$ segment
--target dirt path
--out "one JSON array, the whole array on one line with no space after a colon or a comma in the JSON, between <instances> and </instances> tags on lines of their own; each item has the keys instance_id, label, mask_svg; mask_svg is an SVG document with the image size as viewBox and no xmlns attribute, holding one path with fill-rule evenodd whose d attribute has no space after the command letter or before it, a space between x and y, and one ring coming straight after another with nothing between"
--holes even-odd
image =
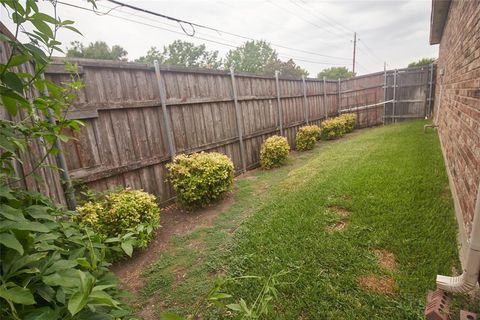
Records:
<instances>
[{"instance_id":1,"label":"dirt path","mask_svg":"<svg viewBox=\"0 0 480 320\"><path fill-rule=\"evenodd\" d=\"M170 241L175 236L188 234L198 228L211 226L214 220L218 215L232 206L234 202L233 194L229 196L214 205L194 212L190 212L178 209L177 205L172 205L161 210L161 227L157 231L154 238L147 249L143 251L135 253L132 258L118 263L112 267L112 271L118 276L120 283L120 287L133 293L136 293L143 288L144 284L140 274L150 265L155 262L162 252L167 249Z\"/></svg>"}]
</instances>

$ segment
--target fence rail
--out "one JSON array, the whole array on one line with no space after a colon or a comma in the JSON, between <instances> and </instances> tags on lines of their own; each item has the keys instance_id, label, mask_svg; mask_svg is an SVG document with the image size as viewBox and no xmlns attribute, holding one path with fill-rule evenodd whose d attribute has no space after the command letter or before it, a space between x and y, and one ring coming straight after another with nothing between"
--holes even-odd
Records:
<instances>
[{"instance_id":1,"label":"fence rail","mask_svg":"<svg viewBox=\"0 0 480 320\"><path fill-rule=\"evenodd\" d=\"M202 151L217 151L227 155L233 160L237 173L258 166L260 144L270 135L282 133L294 148L296 129L306 124L318 124L325 119L346 112L355 112L358 118L357 127L364 127L401 121L408 117L422 118L430 114L432 93L431 68L406 69L382 72L343 80L311 79L296 79L261 76L224 71L192 69L121 62L80 59L75 59L85 86L78 94L68 113L69 118L82 120L87 125L78 133L71 133L76 139L63 144L67 164L71 177L77 182L97 190L103 190L120 185L143 189L156 195L160 203L170 201L175 194L166 179L166 165L175 154ZM55 59L45 74L48 79L57 83L68 81L69 76L63 65L65 59Z\"/></svg>"}]
</instances>

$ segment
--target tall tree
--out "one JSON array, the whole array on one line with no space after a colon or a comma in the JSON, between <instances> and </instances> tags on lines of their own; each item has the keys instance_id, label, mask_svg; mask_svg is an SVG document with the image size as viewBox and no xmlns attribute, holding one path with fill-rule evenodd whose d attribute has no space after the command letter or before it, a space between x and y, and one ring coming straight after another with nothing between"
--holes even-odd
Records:
<instances>
[{"instance_id":1,"label":"tall tree","mask_svg":"<svg viewBox=\"0 0 480 320\"><path fill-rule=\"evenodd\" d=\"M273 75L277 69L281 75L289 77L299 77L303 75L308 75L307 71L296 64L292 58L286 61L280 60L276 51L268 42L262 40L260 41L248 41L238 48L230 50L227 54L224 66L227 70L232 67L237 71L246 72L264 75Z\"/></svg>"},{"instance_id":2,"label":"tall tree","mask_svg":"<svg viewBox=\"0 0 480 320\"><path fill-rule=\"evenodd\" d=\"M308 76L308 71L307 71L296 64L293 59L289 59L289 60L285 62L281 61L277 63L276 68L280 73L280 75L288 77L293 77L297 78L302 76Z\"/></svg>"},{"instance_id":3,"label":"tall tree","mask_svg":"<svg viewBox=\"0 0 480 320\"><path fill-rule=\"evenodd\" d=\"M436 59L434 58L423 58L417 61L412 62L409 64L408 65L409 68L414 67L416 67L427 66L433 63Z\"/></svg>"},{"instance_id":4,"label":"tall tree","mask_svg":"<svg viewBox=\"0 0 480 320\"><path fill-rule=\"evenodd\" d=\"M345 67L332 67L324 69L317 74L317 78L321 79L321 78L325 77L329 79L342 79L349 78L355 76L353 72L349 70Z\"/></svg>"},{"instance_id":5,"label":"tall tree","mask_svg":"<svg viewBox=\"0 0 480 320\"><path fill-rule=\"evenodd\" d=\"M198 67L203 68L218 69L221 67L222 61L218 56L218 51L210 51L206 50L206 46L203 44L197 46L193 43L181 40L177 40L163 48L163 52L161 52L155 47L151 47L148 51L146 55L136 59L136 62L147 63L153 63L153 61L157 60L163 64L174 65L189 67Z\"/></svg>"},{"instance_id":6,"label":"tall tree","mask_svg":"<svg viewBox=\"0 0 480 320\"><path fill-rule=\"evenodd\" d=\"M97 41L86 46L78 41L73 41L75 42L71 42L71 47L67 47L67 51L66 56L68 57L87 58L109 60L120 60L125 61L128 59L126 57L128 53L125 49L118 45L114 45L110 48L106 42L102 41Z\"/></svg>"},{"instance_id":7,"label":"tall tree","mask_svg":"<svg viewBox=\"0 0 480 320\"><path fill-rule=\"evenodd\" d=\"M260 41L248 41L239 47L231 50L227 53L225 63L224 65L226 69L230 69L232 67L237 71L269 75L273 75L275 68L280 62L277 52L272 48L270 44L262 40Z\"/></svg>"}]
</instances>

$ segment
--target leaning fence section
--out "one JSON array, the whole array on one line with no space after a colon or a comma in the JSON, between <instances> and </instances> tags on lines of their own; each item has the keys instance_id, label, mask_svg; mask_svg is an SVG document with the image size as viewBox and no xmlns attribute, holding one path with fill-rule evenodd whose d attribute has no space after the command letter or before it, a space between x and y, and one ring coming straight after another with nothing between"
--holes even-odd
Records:
<instances>
[{"instance_id":1,"label":"leaning fence section","mask_svg":"<svg viewBox=\"0 0 480 320\"><path fill-rule=\"evenodd\" d=\"M357 126L362 127L368 127L374 125L395 123L410 119L414 119L427 118L431 117L433 104L435 71L434 65L430 65L424 67L390 70L347 79L340 82L340 98L339 113L353 112L357 114Z\"/></svg>"},{"instance_id":2,"label":"leaning fence section","mask_svg":"<svg viewBox=\"0 0 480 320\"><path fill-rule=\"evenodd\" d=\"M416 68L399 69L386 72L385 98L384 121L386 124L395 123L411 119L416 119L420 118L431 117L434 93L434 89L435 69L433 65Z\"/></svg>"},{"instance_id":3,"label":"leaning fence section","mask_svg":"<svg viewBox=\"0 0 480 320\"><path fill-rule=\"evenodd\" d=\"M348 112L356 112L359 128L394 122L413 117L423 118L427 113L428 100L417 102L428 97L428 70L420 69L411 73L407 70L382 72L344 80L310 79L288 79L277 76L271 77L222 71L189 69L118 62L78 59L78 72L85 84L69 111L68 117L85 121L85 127L78 133L73 133L76 139L63 144L70 174L76 183L98 190L104 190L120 185L143 189L156 195L161 203L171 200L175 195L167 181L165 165L177 154L204 151L217 151L227 155L233 160L237 173L258 166L260 145L269 135L280 134L286 136L291 146L295 147L295 135L299 127L308 124L320 124L324 119ZM65 70L63 59L57 59L48 70L47 77L54 82L68 81L69 75Z\"/></svg>"}]
</instances>

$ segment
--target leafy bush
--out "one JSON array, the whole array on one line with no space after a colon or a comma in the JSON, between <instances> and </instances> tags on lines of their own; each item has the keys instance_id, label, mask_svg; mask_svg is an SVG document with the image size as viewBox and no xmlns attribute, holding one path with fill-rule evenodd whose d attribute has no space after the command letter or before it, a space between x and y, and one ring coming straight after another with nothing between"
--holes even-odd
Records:
<instances>
[{"instance_id":1,"label":"leafy bush","mask_svg":"<svg viewBox=\"0 0 480 320\"><path fill-rule=\"evenodd\" d=\"M280 136L275 135L270 137L265 140L261 146L260 155L260 162L263 169L268 169L281 166L287 160L289 153L290 147L287 138Z\"/></svg>"},{"instance_id":2,"label":"leafy bush","mask_svg":"<svg viewBox=\"0 0 480 320\"><path fill-rule=\"evenodd\" d=\"M319 139L321 130L318 126L314 125L309 125L311 126L306 126L302 127L297 131L296 138L296 149L300 151L311 150L315 145L317 139Z\"/></svg>"},{"instance_id":3,"label":"leafy bush","mask_svg":"<svg viewBox=\"0 0 480 320\"><path fill-rule=\"evenodd\" d=\"M175 157L173 161L167 165L168 172L168 176L177 194L177 200L183 207L192 209L205 206L223 196L232 189L234 173L234 166L230 158L224 154L213 152L209 153L203 152L188 155L182 154Z\"/></svg>"},{"instance_id":4,"label":"leafy bush","mask_svg":"<svg viewBox=\"0 0 480 320\"><path fill-rule=\"evenodd\" d=\"M116 287L116 277L108 270L109 264L105 257L107 249L98 234L89 228L79 226L72 218L75 213L63 211L51 203L47 198L35 193L31 193L0 187L0 255L2 266L0 270L0 319L91 319L95 318L112 319L125 316L128 312L119 300L121 294Z\"/></svg>"},{"instance_id":5,"label":"leafy bush","mask_svg":"<svg viewBox=\"0 0 480 320\"><path fill-rule=\"evenodd\" d=\"M153 230L159 226L160 220L160 211L157 205L155 196L139 190L133 190L129 188L102 194L95 200L89 201L77 208L78 214L76 218L82 225L87 225L105 239L111 244L120 243L123 250L127 255L131 256L134 247L145 248L153 237ZM112 251L120 251L118 247L113 246Z\"/></svg>"},{"instance_id":6,"label":"leafy bush","mask_svg":"<svg viewBox=\"0 0 480 320\"><path fill-rule=\"evenodd\" d=\"M346 131L346 123L344 119L339 117L337 117L332 119L326 120L321 123L321 135L322 139L327 140L335 139L344 135Z\"/></svg>"},{"instance_id":7,"label":"leafy bush","mask_svg":"<svg viewBox=\"0 0 480 320\"><path fill-rule=\"evenodd\" d=\"M345 123L345 129L346 133L350 133L351 132L355 129L356 123L356 118L357 118L355 113L348 113L341 115L339 118L343 119Z\"/></svg>"},{"instance_id":8,"label":"leafy bush","mask_svg":"<svg viewBox=\"0 0 480 320\"><path fill-rule=\"evenodd\" d=\"M326 120L321 124L321 135L322 139L328 140L337 138L342 136L346 133L352 132L354 130L356 123L356 114L352 113L347 113L332 119Z\"/></svg>"}]
</instances>

